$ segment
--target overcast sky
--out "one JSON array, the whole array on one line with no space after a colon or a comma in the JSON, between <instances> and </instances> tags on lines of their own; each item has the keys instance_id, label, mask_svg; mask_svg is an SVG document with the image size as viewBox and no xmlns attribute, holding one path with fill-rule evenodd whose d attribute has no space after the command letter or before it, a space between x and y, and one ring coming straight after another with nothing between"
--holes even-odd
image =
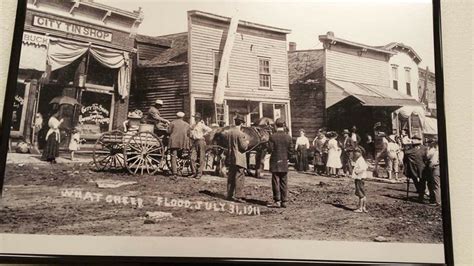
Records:
<instances>
[{"instance_id":1,"label":"overcast sky","mask_svg":"<svg viewBox=\"0 0 474 266\"><path fill-rule=\"evenodd\" d=\"M98 0L95 1L131 11L142 7L144 14L144 20L139 29L139 33L154 36L169 34L187 31L187 10L199 10L231 17L238 10L240 19L282 28L291 29L292 33L288 35L288 41L297 42L297 50L321 48L322 46L318 39L318 35L322 35L329 31L333 31L337 37L370 45L384 45L393 41L400 42L410 46L418 53L422 60L419 66L424 68L428 66L434 72L434 54L431 0L377 0L367 1L354 0L294 1L242 0L238 1L224 0L219 1L187 0Z\"/></svg>"}]
</instances>

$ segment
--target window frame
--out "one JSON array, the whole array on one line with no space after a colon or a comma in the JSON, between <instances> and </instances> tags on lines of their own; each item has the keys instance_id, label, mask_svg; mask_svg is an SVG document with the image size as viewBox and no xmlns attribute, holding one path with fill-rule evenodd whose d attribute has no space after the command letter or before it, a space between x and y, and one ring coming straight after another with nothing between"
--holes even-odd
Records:
<instances>
[{"instance_id":1,"label":"window frame","mask_svg":"<svg viewBox=\"0 0 474 266\"><path fill-rule=\"evenodd\" d=\"M411 85L411 68L409 67L405 67L405 77L406 93L407 95L412 96Z\"/></svg>"},{"instance_id":2,"label":"window frame","mask_svg":"<svg viewBox=\"0 0 474 266\"><path fill-rule=\"evenodd\" d=\"M394 64L391 65L392 87L393 89L398 91L399 90L398 81L399 81L398 74L398 65Z\"/></svg>"},{"instance_id":3,"label":"window frame","mask_svg":"<svg viewBox=\"0 0 474 266\"><path fill-rule=\"evenodd\" d=\"M272 71L272 67L271 58L269 57L258 56L257 58L258 74L258 88L262 90L272 90L272 74L271 76ZM261 70L261 62L263 61L267 61L268 63L268 73L262 73ZM262 76L264 76L268 77L268 87L266 86L262 86L261 79Z\"/></svg>"}]
</instances>

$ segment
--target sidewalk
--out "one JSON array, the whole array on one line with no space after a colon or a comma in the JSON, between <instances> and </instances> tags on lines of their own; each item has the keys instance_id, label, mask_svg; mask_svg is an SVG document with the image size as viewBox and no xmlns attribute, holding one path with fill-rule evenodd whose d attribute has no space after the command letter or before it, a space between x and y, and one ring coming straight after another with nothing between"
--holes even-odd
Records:
<instances>
[{"instance_id":1,"label":"sidewalk","mask_svg":"<svg viewBox=\"0 0 474 266\"><path fill-rule=\"evenodd\" d=\"M41 160L41 155L31 154L15 153L7 153L7 157L6 164L41 164L45 165L50 163ZM69 154L63 154L61 153L59 157L55 158L58 164L83 163L88 163L92 161L92 155L75 155L74 161L69 160Z\"/></svg>"}]
</instances>

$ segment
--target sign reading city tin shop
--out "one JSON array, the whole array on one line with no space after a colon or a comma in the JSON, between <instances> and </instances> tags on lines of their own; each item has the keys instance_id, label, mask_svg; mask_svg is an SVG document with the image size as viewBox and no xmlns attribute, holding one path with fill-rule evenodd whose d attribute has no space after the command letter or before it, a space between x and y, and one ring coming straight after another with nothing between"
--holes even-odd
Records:
<instances>
[{"instance_id":1,"label":"sign reading city tin shop","mask_svg":"<svg viewBox=\"0 0 474 266\"><path fill-rule=\"evenodd\" d=\"M71 34L95 39L110 42L112 41L112 33L105 31L86 26L79 25L72 23L60 20L38 16L34 16L33 21L33 25L36 26L49 29L65 32Z\"/></svg>"}]
</instances>

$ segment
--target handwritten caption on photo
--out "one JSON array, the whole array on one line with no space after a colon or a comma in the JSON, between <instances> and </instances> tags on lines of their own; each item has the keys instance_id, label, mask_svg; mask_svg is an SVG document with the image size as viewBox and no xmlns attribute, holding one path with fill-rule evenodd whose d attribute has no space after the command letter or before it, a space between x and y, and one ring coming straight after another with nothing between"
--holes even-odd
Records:
<instances>
[{"instance_id":1,"label":"handwritten caption on photo","mask_svg":"<svg viewBox=\"0 0 474 266\"><path fill-rule=\"evenodd\" d=\"M194 210L198 210L220 212L225 212L237 215L246 215L250 216L255 215L260 215L260 208L257 206L238 204L223 202L217 202L195 201L163 197L157 196L159 197L148 197L152 199L146 202L150 204L156 206L170 208L182 208ZM128 206L139 208L145 207L145 202L143 198L134 196L127 196L107 194L73 189L65 189L61 191L61 196L63 197L79 199L84 201L97 202L105 202L110 204Z\"/></svg>"}]
</instances>

